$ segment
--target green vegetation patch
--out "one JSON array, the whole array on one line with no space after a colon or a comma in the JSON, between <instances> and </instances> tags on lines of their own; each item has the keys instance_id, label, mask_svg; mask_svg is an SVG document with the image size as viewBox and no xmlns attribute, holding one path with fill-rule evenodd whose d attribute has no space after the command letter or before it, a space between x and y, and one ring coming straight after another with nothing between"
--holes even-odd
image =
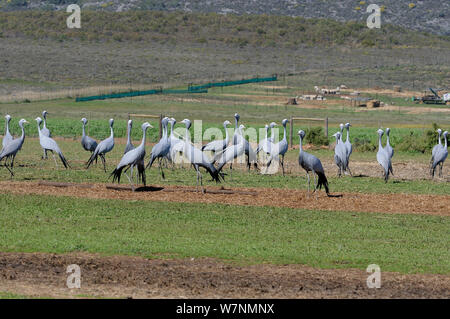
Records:
<instances>
[{"instance_id":1,"label":"green vegetation patch","mask_svg":"<svg viewBox=\"0 0 450 319\"><path fill-rule=\"evenodd\" d=\"M18 196L1 194L0 202L3 208L0 217L0 250L12 252L38 252L58 253L81 252L100 253L108 255L137 255L150 258L159 258L163 254L173 257L210 257L245 263L304 264L315 267L332 268L356 268L365 269L369 264L376 263L385 271L396 271L404 273L435 273L448 274L450 270L449 234L450 218L435 216L402 215L313 211L263 207L245 207L216 204L201 204L108 200L95 200L61 197L56 201L46 196Z\"/></svg>"}]
</instances>

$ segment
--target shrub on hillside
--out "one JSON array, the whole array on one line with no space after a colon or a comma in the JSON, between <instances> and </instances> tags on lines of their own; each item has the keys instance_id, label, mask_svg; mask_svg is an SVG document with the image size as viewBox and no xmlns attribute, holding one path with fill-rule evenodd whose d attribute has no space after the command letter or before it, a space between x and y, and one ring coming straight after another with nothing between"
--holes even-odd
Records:
<instances>
[{"instance_id":1,"label":"shrub on hillside","mask_svg":"<svg viewBox=\"0 0 450 319\"><path fill-rule=\"evenodd\" d=\"M313 127L310 129L306 130L306 134L305 139L306 143L309 143L318 146L324 145L328 145L329 143L328 138L324 136L323 128L321 127Z\"/></svg>"}]
</instances>

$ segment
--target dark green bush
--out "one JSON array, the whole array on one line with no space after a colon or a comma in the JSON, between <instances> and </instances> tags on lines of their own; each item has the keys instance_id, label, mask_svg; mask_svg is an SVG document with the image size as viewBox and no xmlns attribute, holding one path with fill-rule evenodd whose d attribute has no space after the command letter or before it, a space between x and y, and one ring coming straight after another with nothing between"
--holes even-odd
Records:
<instances>
[{"instance_id":1,"label":"dark green bush","mask_svg":"<svg viewBox=\"0 0 450 319\"><path fill-rule=\"evenodd\" d=\"M353 149L358 151L359 152L372 152L376 150L378 145L369 139L370 138L364 137L361 138L355 137L352 144Z\"/></svg>"},{"instance_id":2,"label":"dark green bush","mask_svg":"<svg viewBox=\"0 0 450 319\"><path fill-rule=\"evenodd\" d=\"M310 129L306 130L305 142L308 143L318 146L324 145L328 145L329 144L328 139L324 134L323 129L322 127L313 127Z\"/></svg>"}]
</instances>

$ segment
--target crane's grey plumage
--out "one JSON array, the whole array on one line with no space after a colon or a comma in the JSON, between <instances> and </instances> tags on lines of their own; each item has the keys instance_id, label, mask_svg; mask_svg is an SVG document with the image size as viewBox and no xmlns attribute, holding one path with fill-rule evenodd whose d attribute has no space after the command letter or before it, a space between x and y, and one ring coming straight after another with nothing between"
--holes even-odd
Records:
<instances>
[{"instance_id":1,"label":"crane's grey plumage","mask_svg":"<svg viewBox=\"0 0 450 319\"><path fill-rule=\"evenodd\" d=\"M347 131L347 135L346 140L344 143L346 149L347 163L347 168L351 176L353 176L349 167L350 157L352 153L352 145L349 139L349 129L351 125L350 123L347 123L343 126L345 127Z\"/></svg>"},{"instance_id":2,"label":"crane's grey plumage","mask_svg":"<svg viewBox=\"0 0 450 319\"><path fill-rule=\"evenodd\" d=\"M5 157L5 166L9 171L11 175L11 179L13 175L14 175L12 171L13 166L15 157L19 150L21 149L25 139L25 135L24 124L28 123L25 119L21 119L19 122L19 127L21 128L22 134L20 137L12 140L4 146L0 153L0 163ZM11 158L10 164L11 168L12 169L8 168L6 161L7 158Z\"/></svg>"},{"instance_id":3,"label":"crane's grey plumage","mask_svg":"<svg viewBox=\"0 0 450 319\"><path fill-rule=\"evenodd\" d=\"M184 142L180 138L175 136L174 127L176 123L176 120L172 117L169 121L171 128L169 139L170 146L169 151L167 155L168 159L174 164L176 162L176 158L177 154L181 152L182 148Z\"/></svg>"},{"instance_id":4,"label":"crane's grey plumage","mask_svg":"<svg viewBox=\"0 0 450 319\"><path fill-rule=\"evenodd\" d=\"M334 156L335 162L338 167L338 176L341 177L342 173L345 172L346 168L348 167L347 156L347 151L345 146L343 142L342 141L342 137L340 132L338 131L332 136L336 137L335 154Z\"/></svg>"},{"instance_id":5,"label":"crane's grey plumage","mask_svg":"<svg viewBox=\"0 0 450 319\"><path fill-rule=\"evenodd\" d=\"M282 123L284 130L284 132L283 139L279 142L273 145L271 151L267 166L267 170L273 160L278 159L281 155L281 160L282 172L283 176L285 175L284 166L284 156L288 149L287 137L286 130L286 126L288 122L288 119L283 119Z\"/></svg>"},{"instance_id":6,"label":"crane's grey plumage","mask_svg":"<svg viewBox=\"0 0 450 319\"><path fill-rule=\"evenodd\" d=\"M389 170L392 175L394 175L392 165L392 158L394 155L394 151L391 145L390 144L390 139L389 135L390 131L390 128L386 128L386 135L387 139L385 148L386 152L390 159L390 163Z\"/></svg>"},{"instance_id":7,"label":"crane's grey plumage","mask_svg":"<svg viewBox=\"0 0 450 319\"><path fill-rule=\"evenodd\" d=\"M378 146L377 159L378 163L382 166L385 182L387 182L389 177L391 162L389 155L386 150L387 149L383 148L381 140L384 133L384 131L380 129L377 131L378 135L379 144Z\"/></svg>"},{"instance_id":8,"label":"crane's grey plumage","mask_svg":"<svg viewBox=\"0 0 450 319\"><path fill-rule=\"evenodd\" d=\"M213 153L213 162L215 162L222 152L227 148L229 141L230 140L227 126L232 124L227 120L223 122L223 126L225 131L225 139L212 141L202 147L202 151L209 151Z\"/></svg>"},{"instance_id":9,"label":"crane's grey plumage","mask_svg":"<svg viewBox=\"0 0 450 319\"><path fill-rule=\"evenodd\" d=\"M444 143L443 147L439 148L436 152L434 156L432 165L431 166L431 170L430 172L432 177L434 177L436 166L440 166L439 176L442 177L442 168L445 161L448 156L448 141L447 137L448 135L448 131L445 131L443 134L444 139Z\"/></svg>"},{"instance_id":10,"label":"crane's grey plumage","mask_svg":"<svg viewBox=\"0 0 450 319\"><path fill-rule=\"evenodd\" d=\"M432 156L430 162L430 174L431 172L431 168L434 161L435 154L440 150L443 146L441 142L441 139L442 131L439 127L436 132L438 133L438 144L435 145L432 150Z\"/></svg>"},{"instance_id":11,"label":"crane's grey plumage","mask_svg":"<svg viewBox=\"0 0 450 319\"><path fill-rule=\"evenodd\" d=\"M2 147L4 148L7 144L13 140L13 138L11 134L10 133L9 127L9 123L11 119L11 116L7 114L5 117L5 133L2 142Z\"/></svg>"},{"instance_id":12,"label":"crane's grey plumage","mask_svg":"<svg viewBox=\"0 0 450 319\"><path fill-rule=\"evenodd\" d=\"M43 135L41 131L40 125L42 121L43 120L39 117L36 118L39 136L40 144L44 151L51 151L56 165L57 167L57 164L56 159L54 154L55 152L57 153L65 168L66 168L70 167L61 150L55 141L50 137Z\"/></svg>"},{"instance_id":13,"label":"crane's grey plumage","mask_svg":"<svg viewBox=\"0 0 450 319\"><path fill-rule=\"evenodd\" d=\"M131 140L132 121L131 119L130 119L127 124L127 142L124 150L124 154L131 150L135 148L132 143Z\"/></svg>"},{"instance_id":14,"label":"crane's grey plumage","mask_svg":"<svg viewBox=\"0 0 450 319\"><path fill-rule=\"evenodd\" d=\"M204 153L199 149L195 147L190 143L189 138L189 131L191 124L190 120L184 119L181 123L186 124L186 133L182 151L184 155L187 159L194 167L197 173L197 192L198 190L199 180L202 189L202 193L204 193L202 182L202 177L200 172L199 167L205 168L209 173L214 181L219 182L221 176L223 179L223 174L220 173L208 159Z\"/></svg>"},{"instance_id":15,"label":"crane's grey plumage","mask_svg":"<svg viewBox=\"0 0 450 319\"><path fill-rule=\"evenodd\" d=\"M252 148L250 144L243 136L238 133L239 127L238 129L238 124L240 117L238 113L235 113L235 132L233 138L233 145L235 145L239 143L239 138L243 138L244 140L244 144L245 148L244 151L247 158L247 167L249 171L251 167L252 162L256 170L258 168L257 161L257 157L255 152Z\"/></svg>"},{"instance_id":16,"label":"crane's grey plumage","mask_svg":"<svg viewBox=\"0 0 450 319\"><path fill-rule=\"evenodd\" d=\"M99 155L102 160L105 173L106 171L106 165L105 154L111 151L114 147L114 135L113 128L114 120L110 118L109 122L110 128L110 136L99 143L98 144L96 148L87 162L87 167L88 169L95 159L96 161Z\"/></svg>"},{"instance_id":17,"label":"crane's grey plumage","mask_svg":"<svg viewBox=\"0 0 450 319\"><path fill-rule=\"evenodd\" d=\"M298 160L301 167L306 171L308 183L308 193L310 190L310 179L309 172L313 172L314 182L314 193L318 188L320 189L324 187L328 196L329 194L329 188L327 179L322 165L320 160L315 156L306 152L302 148L302 141L305 136L305 132L303 130L299 130L298 134L300 138L299 152L299 156ZM315 173L318 177L318 181L316 186L315 179Z\"/></svg>"},{"instance_id":18,"label":"crane's grey plumage","mask_svg":"<svg viewBox=\"0 0 450 319\"><path fill-rule=\"evenodd\" d=\"M228 146L221 154L217 162L218 164L217 170L220 172L224 166L225 165L231 162L236 158L243 155L245 151L244 137L241 138L238 138L238 144ZM245 126L241 124L238 129L238 134L242 134L242 132L245 127ZM230 164L230 176L232 176L232 167Z\"/></svg>"},{"instance_id":19,"label":"crane's grey plumage","mask_svg":"<svg viewBox=\"0 0 450 319\"><path fill-rule=\"evenodd\" d=\"M8 113L5 117L5 133L2 142L2 151L0 151L0 153L1 153L7 144L13 140L13 136L10 133L9 127L9 123L11 119L11 117ZM6 157L5 162L5 166L7 161L7 160L11 157Z\"/></svg>"},{"instance_id":20,"label":"crane's grey plumage","mask_svg":"<svg viewBox=\"0 0 450 319\"><path fill-rule=\"evenodd\" d=\"M278 125L274 122L271 122L269 126L271 130L271 134L269 138L268 139L269 142L273 144L275 141L275 129L274 131L275 126L276 126ZM270 153L269 151L268 153Z\"/></svg>"},{"instance_id":21,"label":"crane's grey plumage","mask_svg":"<svg viewBox=\"0 0 450 319\"><path fill-rule=\"evenodd\" d=\"M163 159L166 157L170 150L170 144L168 136L168 131L167 126L170 118L164 117L161 122L163 131L162 137L160 140L152 149L150 157L151 157L146 167L147 168L152 166L153 163L157 158L159 163L159 168L162 178L165 179L165 176L162 168L161 161Z\"/></svg>"},{"instance_id":22,"label":"crane's grey plumage","mask_svg":"<svg viewBox=\"0 0 450 319\"><path fill-rule=\"evenodd\" d=\"M82 118L81 121L83 123L82 126L82 133L81 144L84 150L91 152L91 153L94 152L98 144L97 143L94 139L86 135L85 128L85 127L87 123L88 122L86 118Z\"/></svg>"},{"instance_id":23,"label":"crane's grey plumage","mask_svg":"<svg viewBox=\"0 0 450 319\"><path fill-rule=\"evenodd\" d=\"M47 128L46 123L46 117L48 113L45 109L42 113L43 119L43 127L41 130L42 135L51 138L51 133L49 129ZM44 148L43 153L43 159L48 159L47 152Z\"/></svg>"},{"instance_id":24,"label":"crane's grey plumage","mask_svg":"<svg viewBox=\"0 0 450 319\"><path fill-rule=\"evenodd\" d=\"M145 154L145 149L146 133L147 129L152 127L148 122L144 122L142 126L143 135L141 143L139 146L127 152L123 155L121 160L117 166L111 174L113 177L113 181L117 180L120 184L120 179L123 169L125 169L124 173L127 177L131 185L133 192L134 188L132 180L134 167L137 166L138 170L138 180L141 179L145 187L146 184L145 170L142 164L144 160ZM130 173L131 179L126 173L127 169L131 169Z\"/></svg>"}]
</instances>

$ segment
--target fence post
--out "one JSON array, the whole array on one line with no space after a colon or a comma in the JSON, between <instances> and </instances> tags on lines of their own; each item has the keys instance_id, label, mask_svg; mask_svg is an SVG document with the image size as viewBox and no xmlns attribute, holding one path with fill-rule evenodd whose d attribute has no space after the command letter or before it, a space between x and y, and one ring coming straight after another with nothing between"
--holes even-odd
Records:
<instances>
[{"instance_id":1,"label":"fence post","mask_svg":"<svg viewBox=\"0 0 450 319\"><path fill-rule=\"evenodd\" d=\"M328 139L328 117L326 117L325 120L325 135Z\"/></svg>"},{"instance_id":2,"label":"fence post","mask_svg":"<svg viewBox=\"0 0 450 319\"><path fill-rule=\"evenodd\" d=\"M290 122L290 139L289 137L290 142L290 146L292 149L293 145L293 121L294 123L293 118L291 115Z\"/></svg>"}]
</instances>

